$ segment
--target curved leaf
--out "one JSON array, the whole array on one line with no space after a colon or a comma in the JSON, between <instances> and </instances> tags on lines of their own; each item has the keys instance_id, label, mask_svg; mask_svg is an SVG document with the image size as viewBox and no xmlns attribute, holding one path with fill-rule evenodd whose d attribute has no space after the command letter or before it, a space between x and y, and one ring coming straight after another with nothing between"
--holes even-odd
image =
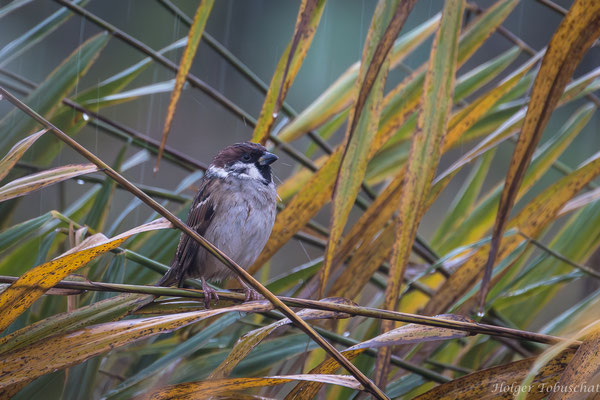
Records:
<instances>
[{"instance_id":1,"label":"curved leaf","mask_svg":"<svg viewBox=\"0 0 600 400\"><path fill-rule=\"evenodd\" d=\"M31 145L42 135L48 130L46 129L40 131L28 136L20 141L14 145L8 153L0 162L0 181L9 173L11 169L19 160Z\"/></svg>"},{"instance_id":2,"label":"curved leaf","mask_svg":"<svg viewBox=\"0 0 600 400\"><path fill-rule=\"evenodd\" d=\"M0 188L0 202L25 195L56 183L82 175L94 172L98 170L97 166L93 164L75 164L55 168L23 177L10 182Z\"/></svg>"},{"instance_id":3,"label":"curved leaf","mask_svg":"<svg viewBox=\"0 0 600 400\"><path fill-rule=\"evenodd\" d=\"M402 195L399 200L395 225L394 240L390 262L390 270L385 292L383 308L390 310L396 310L402 281L420 220L425 210L425 201L441 156L442 148L453 102L454 85L457 66L457 51L464 7L464 0L446 0L444 7L440 27L433 44L423 90L422 108L417 123L417 130L413 137L402 188ZM377 382L383 387L386 385L391 349L387 348L379 352L376 365ZM381 331L385 332L392 329L396 323L387 320L381 322Z\"/></svg>"},{"instance_id":4,"label":"curved leaf","mask_svg":"<svg viewBox=\"0 0 600 400\"><path fill-rule=\"evenodd\" d=\"M310 179L289 203L284 210L278 213L272 233L267 244L256 261L249 269L250 274L256 272L285 243L316 214L331 197L337 170L339 169L343 147L338 147L327 159L322 166ZM419 69L385 97L379 130L371 148L370 158L405 121L405 117L418 107L424 76L424 69ZM461 37L458 55L458 62L461 66L466 60L497 28L517 4L518 0L499 0L494 6L489 9L470 25Z\"/></svg>"},{"instance_id":5,"label":"curved leaf","mask_svg":"<svg viewBox=\"0 0 600 400\"><path fill-rule=\"evenodd\" d=\"M240 338L227 357L208 377L209 380L226 378L236 366L265 338L275 330L280 327L291 323L291 319L285 318L263 327L249 332ZM342 313L327 311L303 309L296 314L304 320L342 318L346 318L350 316ZM351 302L342 298L328 298L320 300L327 302L355 305Z\"/></svg>"},{"instance_id":6,"label":"curved leaf","mask_svg":"<svg viewBox=\"0 0 600 400\"><path fill-rule=\"evenodd\" d=\"M164 388L149 395L146 394L140 398L148 398L152 400L181 399L203 398L224 393L228 393L257 387L270 386L296 381L320 382L330 384L338 385L358 390L363 390L362 386L353 376L339 375L327 375L306 374L302 375L294 375L272 376L257 378L240 378L222 379L198 382L184 383Z\"/></svg>"},{"instance_id":7,"label":"curved leaf","mask_svg":"<svg viewBox=\"0 0 600 400\"><path fill-rule=\"evenodd\" d=\"M467 336L466 332L462 332L452 329L426 326L414 324L408 324L350 347L341 353L350 360L354 359L368 348L389 348L390 346L413 343L420 343L433 341L446 340ZM313 399L322 386L321 383L307 383L299 383L286 397L286 399ZM310 371L311 374L330 374L335 372L340 366L335 360L328 358L319 365ZM438 318L451 320L466 321L465 317L447 314L438 316Z\"/></svg>"},{"instance_id":8,"label":"curved leaf","mask_svg":"<svg viewBox=\"0 0 600 400\"><path fill-rule=\"evenodd\" d=\"M535 360L535 356L511 363L487 369L470 374L441 385L415 398L415 400L447 400L460 398L466 400L497 399L513 399L517 392L521 388L520 384ZM558 374L562 372L574 355L574 350L566 350L555 358L538 373L531 385L531 390L527 392L527 399L542 399L548 394L541 389L551 387L557 380Z\"/></svg>"},{"instance_id":9,"label":"curved leaf","mask_svg":"<svg viewBox=\"0 0 600 400\"><path fill-rule=\"evenodd\" d=\"M298 138L303 134L317 128L337 114L348 108L351 104L361 63L357 62L351 66L326 90L278 133L278 137L285 142L290 142ZM391 60L390 69L394 68L412 51L433 33L439 24L440 15L437 15L397 39L391 51Z\"/></svg>"},{"instance_id":10,"label":"curved leaf","mask_svg":"<svg viewBox=\"0 0 600 400\"><path fill-rule=\"evenodd\" d=\"M516 228L528 236L536 238L555 218L557 214L567 201L575 195L579 190L600 173L600 155L597 156L572 173L566 176L545 190L536 197L516 216L509 222L509 227ZM482 276L490 245L489 244L482 247L449 277L426 305L422 312L426 315L430 315L443 312L464 295ZM520 236L514 235L502 239L498 258L502 259L516 249L523 240Z\"/></svg>"},{"instance_id":11,"label":"curved leaf","mask_svg":"<svg viewBox=\"0 0 600 400\"><path fill-rule=\"evenodd\" d=\"M41 22L37 24L31 29L6 45L0 51L0 68L4 67L12 60L46 37L54 31L70 18L73 14L67 8L63 7ZM75 0L73 4L78 4L85 5L88 1ZM13 1L11 5L17 6L18 1ZM19 6L24 4L19 4Z\"/></svg>"}]
</instances>

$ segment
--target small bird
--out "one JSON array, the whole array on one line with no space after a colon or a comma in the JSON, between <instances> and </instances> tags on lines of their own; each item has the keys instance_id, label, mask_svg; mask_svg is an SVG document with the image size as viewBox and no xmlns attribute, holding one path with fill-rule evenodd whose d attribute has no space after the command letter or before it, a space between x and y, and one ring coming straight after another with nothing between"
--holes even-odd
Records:
<instances>
[{"instance_id":1,"label":"small bird","mask_svg":"<svg viewBox=\"0 0 600 400\"><path fill-rule=\"evenodd\" d=\"M202 180L200 188L193 201L187 220L187 224L244 268L248 268L256 259L264 247L270 235L276 215L277 193L272 179L271 164L277 160L277 156L267 151L262 145L250 142L245 142L232 145L220 151L213 160ZM234 275L232 271L193 239L183 233L169 270L157 284L161 286L171 286L175 284L180 288L185 278L201 278L205 304L209 309L211 298L218 302L218 296L214 289L207 285L207 281L222 281ZM246 301L258 299L258 293L248 286L240 277L236 276L244 291Z\"/></svg>"}]
</instances>

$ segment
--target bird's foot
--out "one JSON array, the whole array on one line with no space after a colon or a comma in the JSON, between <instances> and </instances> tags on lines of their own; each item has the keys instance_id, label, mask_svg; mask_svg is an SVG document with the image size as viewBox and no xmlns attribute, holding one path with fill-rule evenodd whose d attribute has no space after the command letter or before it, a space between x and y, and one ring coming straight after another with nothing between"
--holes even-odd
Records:
<instances>
[{"instance_id":1,"label":"bird's foot","mask_svg":"<svg viewBox=\"0 0 600 400\"><path fill-rule=\"evenodd\" d=\"M260 295L257 291L250 287L239 277L237 277L238 282L239 282L243 289L243 291L245 295L245 300L243 301L250 301L259 300L261 296Z\"/></svg>"},{"instance_id":2,"label":"bird's foot","mask_svg":"<svg viewBox=\"0 0 600 400\"><path fill-rule=\"evenodd\" d=\"M216 291L205 282L207 281L203 278L201 279L202 283L202 289L204 293L204 299L205 307L206 309L210 309L210 305L211 299L215 299L215 303L219 301L219 297Z\"/></svg>"}]
</instances>

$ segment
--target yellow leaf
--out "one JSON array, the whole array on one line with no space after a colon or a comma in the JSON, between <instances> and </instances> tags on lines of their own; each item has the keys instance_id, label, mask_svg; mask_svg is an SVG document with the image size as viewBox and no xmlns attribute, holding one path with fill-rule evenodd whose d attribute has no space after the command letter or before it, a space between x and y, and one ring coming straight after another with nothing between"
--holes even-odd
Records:
<instances>
[{"instance_id":1,"label":"yellow leaf","mask_svg":"<svg viewBox=\"0 0 600 400\"><path fill-rule=\"evenodd\" d=\"M0 322L0 331L6 329L15 319L48 290L69 274L79 269L96 257L117 247L132 235L146 231L169 228L171 224L163 218L161 218L150 223L140 226L115 237L109 240L100 234L93 235L78 246L57 258L44 264L38 266L27 272L0 294L0 314L2 318Z\"/></svg>"},{"instance_id":2,"label":"yellow leaf","mask_svg":"<svg viewBox=\"0 0 600 400\"><path fill-rule=\"evenodd\" d=\"M444 340L467 336L466 332L445 328L419 325L417 324L408 324L363 342L357 344L341 352L347 359L352 360L369 348L387 348L396 345ZM316 382L304 382L297 385L286 397L286 399L313 399L322 386L322 383ZM333 358L328 358L309 372L312 374L330 374L335 372L340 366ZM464 321L466 317L451 315L441 315L437 318L443 319Z\"/></svg>"},{"instance_id":3,"label":"yellow leaf","mask_svg":"<svg viewBox=\"0 0 600 400\"><path fill-rule=\"evenodd\" d=\"M46 129L40 131L28 136L20 141L14 145L8 153L0 162L0 181L9 173L11 169L18 161L29 147L42 135L48 130Z\"/></svg>"},{"instance_id":4,"label":"yellow leaf","mask_svg":"<svg viewBox=\"0 0 600 400\"><path fill-rule=\"evenodd\" d=\"M272 376L257 378L242 378L220 379L178 384L161 389L153 393L148 398L147 394L139 397L154 400L179 399L194 399L207 398L217 394L233 392L258 387L269 386L273 386L294 381L300 381L319 382L338 385L357 390L363 390L363 387L358 383L354 377L343 375L325 375L306 374L302 375L294 375Z\"/></svg>"}]
</instances>

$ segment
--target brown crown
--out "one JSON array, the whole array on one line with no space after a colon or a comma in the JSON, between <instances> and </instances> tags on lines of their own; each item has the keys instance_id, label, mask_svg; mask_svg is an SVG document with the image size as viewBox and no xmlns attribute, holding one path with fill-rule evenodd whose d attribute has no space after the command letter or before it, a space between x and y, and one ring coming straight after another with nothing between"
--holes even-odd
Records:
<instances>
[{"instance_id":1,"label":"brown crown","mask_svg":"<svg viewBox=\"0 0 600 400\"><path fill-rule=\"evenodd\" d=\"M266 152L266 148L257 143L249 142L244 142L240 143L237 143L227 147L219 152L213 160L212 165L222 168L236 161L240 160L243 154L247 153L258 158Z\"/></svg>"}]
</instances>

